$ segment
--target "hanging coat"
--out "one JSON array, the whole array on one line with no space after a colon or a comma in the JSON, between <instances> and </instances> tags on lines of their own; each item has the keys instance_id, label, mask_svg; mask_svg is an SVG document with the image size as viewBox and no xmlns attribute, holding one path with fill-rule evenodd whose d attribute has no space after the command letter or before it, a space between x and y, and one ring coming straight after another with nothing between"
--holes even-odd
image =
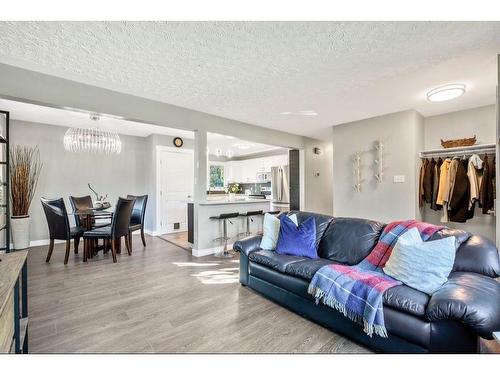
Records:
<instances>
[{"instance_id":1,"label":"hanging coat","mask_svg":"<svg viewBox=\"0 0 500 375\"><path fill-rule=\"evenodd\" d=\"M424 177L426 168L428 161L427 159L423 159L421 167L420 169L419 180L419 207L423 207L424 197Z\"/></svg>"},{"instance_id":2,"label":"hanging coat","mask_svg":"<svg viewBox=\"0 0 500 375\"><path fill-rule=\"evenodd\" d=\"M486 154L483 160L483 176L481 182L479 197L479 203L483 214L487 214L490 210L494 209L494 203L495 195L493 181L494 175L494 163L490 163L490 160Z\"/></svg>"},{"instance_id":3,"label":"hanging coat","mask_svg":"<svg viewBox=\"0 0 500 375\"><path fill-rule=\"evenodd\" d=\"M436 200L437 205L443 205L445 201L448 197L448 191L449 187L448 182L448 175L451 162L451 160L449 159L445 159L441 165L440 174L438 193Z\"/></svg>"},{"instance_id":4,"label":"hanging coat","mask_svg":"<svg viewBox=\"0 0 500 375\"><path fill-rule=\"evenodd\" d=\"M434 171L436 163L434 159L431 159L426 165L424 175L424 199L425 203L432 203L433 182L434 180Z\"/></svg>"},{"instance_id":5,"label":"hanging coat","mask_svg":"<svg viewBox=\"0 0 500 375\"><path fill-rule=\"evenodd\" d=\"M468 160L459 160L453 159L453 165L456 165L456 171L454 181L450 194L448 204L448 221L464 223L469 218L470 186L469 180L467 174L467 168Z\"/></svg>"},{"instance_id":6,"label":"hanging coat","mask_svg":"<svg viewBox=\"0 0 500 375\"><path fill-rule=\"evenodd\" d=\"M438 193L439 189L440 174L441 168L443 161L440 157L435 164L434 170L434 174L433 185L432 194L431 209L435 210L436 211L441 210L442 206L436 203Z\"/></svg>"},{"instance_id":7,"label":"hanging coat","mask_svg":"<svg viewBox=\"0 0 500 375\"><path fill-rule=\"evenodd\" d=\"M469 179L470 187L470 194L469 209L473 211L473 206L475 206L475 202L479 199L480 188L483 170L483 162L477 154L473 154L470 158L468 164L467 174Z\"/></svg>"}]
</instances>

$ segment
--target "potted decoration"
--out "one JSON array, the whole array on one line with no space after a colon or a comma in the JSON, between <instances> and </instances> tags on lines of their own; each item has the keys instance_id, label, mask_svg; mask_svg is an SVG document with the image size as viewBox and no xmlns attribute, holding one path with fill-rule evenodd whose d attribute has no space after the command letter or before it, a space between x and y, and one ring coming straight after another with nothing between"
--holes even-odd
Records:
<instances>
[{"instance_id":1,"label":"potted decoration","mask_svg":"<svg viewBox=\"0 0 500 375\"><path fill-rule=\"evenodd\" d=\"M233 183L235 184L230 184L228 188L229 198L230 200L234 200L236 194L239 193L240 189L240 187L238 183Z\"/></svg>"},{"instance_id":2,"label":"potted decoration","mask_svg":"<svg viewBox=\"0 0 500 375\"><path fill-rule=\"evenodd\" d=\"M29 211L30 206L35 193L42 166L38 147L21 146L17 145L10 151L10 168L11 202L12 211L11 222L11 232L13 245L16 250L28 248L30 243L29 236L29 226L30 222Z\"/></svg>"}]
</instances>

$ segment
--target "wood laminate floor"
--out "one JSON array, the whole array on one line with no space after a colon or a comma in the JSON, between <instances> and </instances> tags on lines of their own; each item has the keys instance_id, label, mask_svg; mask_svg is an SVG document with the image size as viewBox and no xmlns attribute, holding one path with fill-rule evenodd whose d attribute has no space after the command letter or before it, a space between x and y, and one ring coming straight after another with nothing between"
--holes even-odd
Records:
<instances>
[{"instance_id":1,"label":"wood laminate floor","mask_svg":"<svg viewBox=\"0 0 500 375\"><path fill-rule=\"evenodd\" d=\"M158 237L162 238L162 239L180 247L187 251L191 252L192 247L190 243L188 241L188 232L179 232L175 233L165 234Z\"/></svg>"},{"instance_id":2,"label":"wood laminate floor","mask_svg":"<svg viewBox=\"0 0 500 375\"><path fill-rule=\"evenodd\" d=\"M271 302L238 282L238 258L223 261L213 257L194 258L185 251L161 239L147 236L148 247L143 248L139 236L133 236L133 254L130 258L125 252L118 256L118 263L113 264L109 253L83 263L81 255L71 254L67 267L63 265L64 245L56 245L50 264L45 263L46 247L32 248L29 253L29 307L30 321L29 348L31 353L118 352L146 352L169 353L175 352L256 353L282 353L307 352L364 353L368 350Z\"/></svg>"}]
</instances>

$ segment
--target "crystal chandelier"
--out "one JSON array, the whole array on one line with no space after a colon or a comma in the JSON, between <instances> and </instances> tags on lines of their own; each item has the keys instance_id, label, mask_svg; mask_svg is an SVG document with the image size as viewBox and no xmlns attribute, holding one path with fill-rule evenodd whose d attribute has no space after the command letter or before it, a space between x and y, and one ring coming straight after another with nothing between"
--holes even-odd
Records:
<instances>
[{"instance_id":1,"label":"crystal chandelier","mask_svg":"<svg viewBox=\"0 0 500 375\"><path fill-rule=\"evenodd\" d=\"M96 154L104 154L108 155L115 154L120 154L121 150L121 141L119 135L113 132L105 131L98 128L93 128L89 129L83 128L69 128L64 135L64 147L66 151L75 152L84 152ZM90 119L94 121L99 121L99 116L95 115L91 115Z\"/></svg>"}]
</instances>

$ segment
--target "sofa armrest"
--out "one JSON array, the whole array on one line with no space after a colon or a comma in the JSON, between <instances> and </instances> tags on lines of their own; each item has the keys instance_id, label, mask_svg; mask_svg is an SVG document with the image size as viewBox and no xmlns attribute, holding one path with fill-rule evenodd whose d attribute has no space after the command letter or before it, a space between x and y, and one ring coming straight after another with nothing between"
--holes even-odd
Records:
<instances>
[{"instance_id":1,"label":"sofa armrest","mask_svg":"<svg viewBox=\"0 0 500 375\"><path fill-rule=\"evenodd\" d=\"M454 320L459 321L468 326L480 336L487 339L491 339L494 331L500 330L500 283L493 279L483 275L467 272L452 272L449 277L448 281L432 295L426 309L426 317L429 321L446 320Z\"/></svg>"},{"instance_id":2,"label":"sofa armrest","mask_svg":"<svg viewBox=\"0 0 500 375\"><path fill-rule=\"evenodd\" d=\"M251 253L260 249L260 245L262 237L262 235L258 235L256 236L248 237L241 240L237 241L233 244L233 250L237 251L244 254L248 257Z\"/></svg>"}]
</instances>

